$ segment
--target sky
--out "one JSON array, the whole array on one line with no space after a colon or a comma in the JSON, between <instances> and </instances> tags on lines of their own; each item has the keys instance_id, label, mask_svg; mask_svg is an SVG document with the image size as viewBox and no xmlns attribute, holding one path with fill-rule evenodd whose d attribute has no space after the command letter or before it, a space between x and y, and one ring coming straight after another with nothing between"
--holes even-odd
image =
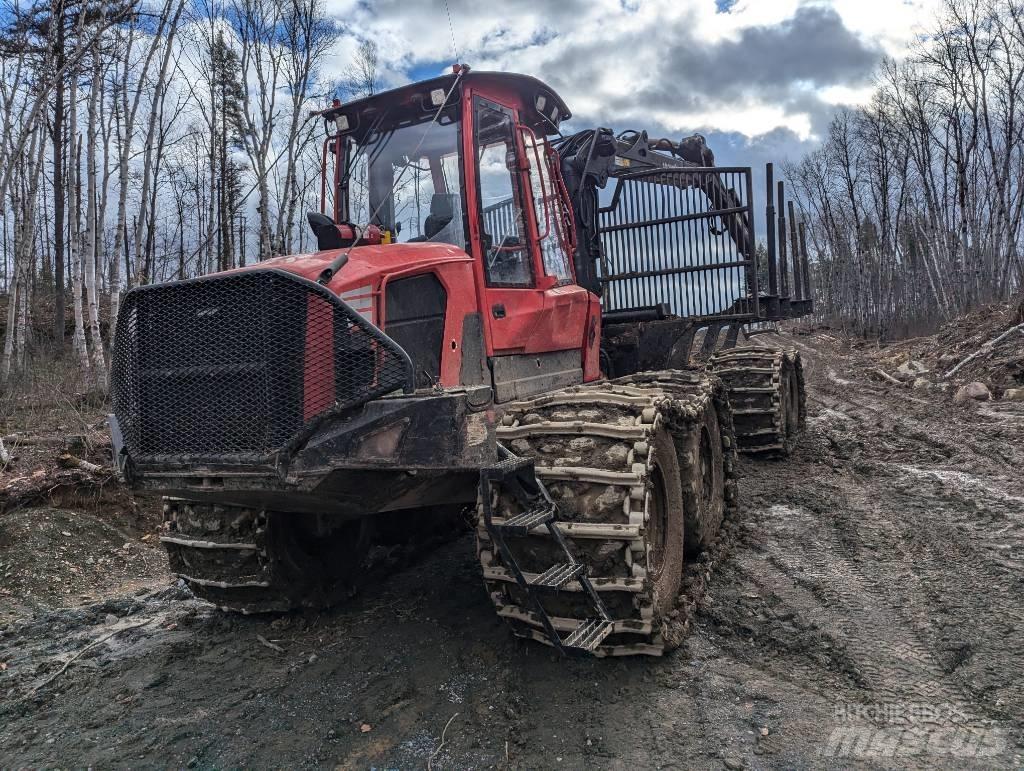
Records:
<instances>
[{"instance_id":1,"label":"sky","mask_svg":"<svg viewBox=\"0 0 1024 771\"><path fill-rule=\"evenodd\" d=\"M650 134L678 138L698 131L706 136L719 164L761 165L766 160L796 160L819 142L839 105L864 103L870 96L873 75L882 56L903 57L914 40L932 27L940 0L558 0L489 0L428 0L327 0L327 8L351 33L339 47L326 74L339 74L346 68L359 37L371 37L378 43L385 83L392 86L444 72L456 58L478 69L494 69L534 75L555 88L575 113L569 130L601 125L617 130L646 129Z\"/></svg>"}]
</instances>

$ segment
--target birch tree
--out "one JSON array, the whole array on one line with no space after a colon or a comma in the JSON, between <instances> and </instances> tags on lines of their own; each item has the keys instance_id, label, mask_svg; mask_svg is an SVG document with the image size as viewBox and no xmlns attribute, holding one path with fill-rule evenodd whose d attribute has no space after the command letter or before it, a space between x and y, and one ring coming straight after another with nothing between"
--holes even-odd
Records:
<instances>
[{"instance_id":1,"label":"birch tree","mask_svg":"<svg viewBox=\"0 0 1024 771\"><path fill-rule=\"evenodd\" d=\"M83 245L84 282L88 306L89 340L92 346L92 365L97 383L106 383L106 365L102 338L100 333L99 310L100 303L97 282L97 232L98 218L97 183L97 140L98 108L101 89L97 86L103 76L103 64L98 43L94 47L92 61L92 86L89 93L86 133L86 173L87 179L85 231Z\"/></svg>"},{"instance_id":2,"label":"birch tree","mask_svg":"<svg viewBox=\"0 0 1024 771\"><path fill-rule=\"evenodd\" d=\"M271 221L271 202L269 178L271 161L271 153L277 120L281 109L277 102L285 48L278 44L279 27L281 26L283 5L275 0L234 0L231 20L239 45L240 74L250 87L237 89L243 106L237 115L239 136L253 169L258 196L257 204L259 259L264 260L273 255ZM227 51L225 51L225 76L221 80L221 89L227 89L233 85L231 76L227 69Z\"/></svg>"}]
</instances>

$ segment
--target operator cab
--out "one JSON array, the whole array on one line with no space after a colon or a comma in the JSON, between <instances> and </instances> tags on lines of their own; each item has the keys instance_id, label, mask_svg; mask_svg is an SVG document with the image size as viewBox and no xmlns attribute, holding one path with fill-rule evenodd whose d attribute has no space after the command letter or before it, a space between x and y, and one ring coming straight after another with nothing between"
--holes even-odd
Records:
<instances>
[{"instance_id":1,"label":"operator cab","mask_svg":"<svg viewBox=\"0 0 1024 771\"><path fill-rule=\"evenodd\" d=\"M561 99L548 87L530 76L472 71L456 64L453 73L330 108L322 113L329 131L323 147L324 174L320 215L309 216L322 250L373 244L387 245L448 244L472 257L472 280L461 286L448 286L441 270L434 271L442 286L437 297L472 292L484 339L482 345L499 401L598 377L598 298L577 284L573 270L575 236L572 207L561 179L558 156L547 140L571 114ZM444 359L462 355L460 342L452 337L428 371L444 385L459 385L444 376ZM409 251L405 276L419 263L428 274L433 251Z\"/></svg>"},{"instance_id":2,"label":"operator cab","mask_svg":"<svg viewBox=\"0 0 1024 771\"><path fill-rule=\"evenodd\" d=\"M329 134L324 144L325 175L320 213L333 215L335 223L379 227L384 243L443 242L466 248L469 235L465 193L466 175L463 160L464 125L473 117L475 147L479 153L473 168L478 169L484 216L495 226L504 227L499 233L509 249L518 235L525 244L525 221L520 233L512 233L515 190L506 178L517 165L529 165L534 146L548 135L558 133L558 124L571 114L561 100L535 78L507 73L471 73L467 66L457 72L333 107L323 113ZM511 98L514 108L482 97L485 92L493 96L499 83L498 93ZM476 95L477 109L467 110L470 88ZM516 147L516 127L523 133L524 148Z\"/></svg>"}]
</instances>

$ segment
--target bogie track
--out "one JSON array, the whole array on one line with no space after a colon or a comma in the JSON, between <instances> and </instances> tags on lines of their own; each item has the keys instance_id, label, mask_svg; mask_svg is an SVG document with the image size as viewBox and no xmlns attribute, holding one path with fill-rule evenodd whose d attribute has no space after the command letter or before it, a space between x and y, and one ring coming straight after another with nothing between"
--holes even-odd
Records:
<instances>
[{"instance_id":1,"label":"bogie track","mask_svg":"<svg viewBox=\"0 0 1024 771\"><path fill-rule=\"evenodd\" d=\"M665 371L640 374L614 380L578 386L505 406L497 438L516 455L535 459L536 474L560 512L557 525L613 620L611 632L593 652L597 655L658 655L677 646L688 628L691 603L680 595L684 548L691 554L714 539L723 517L735 503L734 444L728 399L722 382L694 371ZM486 584L497 610L517 635L552 644L541 619L501 555L484 523L482 504L476 542ZM543 593L540 601L554 628L564 636L583 629L594 612L580 581L569 581L557 591ZM532 583L564 558L554 539L540 526L527 534L504 539L525 579ZM515 498L494 484L490 489L492 510L498 523L519 515Z\"/></svg>"},{"instance_id":2,"label":"bogie track","mask_svg":"<svg viewBox=\"0 0 1024 771\"><path fill-rule=\"evenodd\" d=\"M709 361L709 371L722 379L728 389L738 448L742 452L782 456L788 456L792 451L797 438L804 428L806 417L804 378L801 359L798 351L756 347L752 346L729 349L718 353Z\"/></svg>"}]
</instances>

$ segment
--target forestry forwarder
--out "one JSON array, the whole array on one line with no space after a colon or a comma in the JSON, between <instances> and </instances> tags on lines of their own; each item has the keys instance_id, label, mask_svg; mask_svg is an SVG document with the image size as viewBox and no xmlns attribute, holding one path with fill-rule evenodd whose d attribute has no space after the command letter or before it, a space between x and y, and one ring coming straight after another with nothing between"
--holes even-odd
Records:
<instances>
[{"instance_id":1,"label":"forestry forwarder","mask_svg":"<svg viewBox=\"0 0 1024 771\"><path fill-rule=\"evenodd\" d=\"M165 543L173 570L200 596L233 611L258 612L327 605L348 595L364 573L380 521L409 527L438 508L478 503L478 554L489 594L514 631L569 652L659 654L680 641L670 621L680 591L684 560L713 542L723 516L735 503L734 447L786 455L803 418L802 374L794 353L735 346L741 326L808 312L806 256L793 249L794 297L788 297L785 252L777 269L772 238L769 265L770 292L758 289L749 168L716 168L701 136L678 143L598 129L563 137L558 128L571 112L553 90L532 77L475 71L456 65L451 74L327 109L321 212L308 215L320 250L197 279L136 288L126 294L117 320L111 422L117 466L136 493L165 496Z\"/></svg>"}]
</instances>

